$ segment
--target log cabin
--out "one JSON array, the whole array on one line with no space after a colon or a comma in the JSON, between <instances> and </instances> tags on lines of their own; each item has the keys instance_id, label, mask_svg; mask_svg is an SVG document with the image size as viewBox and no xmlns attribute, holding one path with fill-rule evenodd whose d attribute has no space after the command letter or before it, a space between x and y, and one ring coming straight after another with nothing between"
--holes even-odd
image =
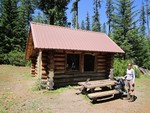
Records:
<instances>
[{"instance_id":1,"label":"log cabin","mask_svg":"<svg viewBox=\"0 0 150 113\"><path fill-rule=\"evenodd\" d=\"M48 25L39 23L30 23L30 29L26 46L26 50L25 57L26 59L31 60L31 70L32 76L37 76L42 82L43 83L47 83L49 79L50 79L53 84L52 87L56 88L68 85L75 85L79 82L85 81L88 79L92 80L96 80L107 79L109 75L112 66L114 54L119 53L124 53L124 51L114 42L105 34L100 32L96 32L90 31L73 29L65 27L56 26L52 25Z\"/></svg>"}]
</instances>

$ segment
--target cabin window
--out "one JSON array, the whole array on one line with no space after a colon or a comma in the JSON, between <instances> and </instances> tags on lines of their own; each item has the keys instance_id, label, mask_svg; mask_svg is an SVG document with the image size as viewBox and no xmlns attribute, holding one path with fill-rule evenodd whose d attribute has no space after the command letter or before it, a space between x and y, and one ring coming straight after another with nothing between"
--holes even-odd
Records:
<instances>
[{"instance_id":1,"label":"cabin window","mask_svg":"<svg viewBox=\"0 0 150 113\"><path fill-rule=\"evenodd\" d=\"M67 54L67 71L70 72L78 72L79 70L79 63L80 55L78 54Z\"/></svg>"},{"instance_id":2,"label":"cabin window","mask_svg":"<svg viewBox=\"0 0 150 113\"><path fill-rule=\"evenodd\" d=\"M94 71L94 68L95 56L91 55L84 55L84 71Z\"/></svg>"}]
</instances>

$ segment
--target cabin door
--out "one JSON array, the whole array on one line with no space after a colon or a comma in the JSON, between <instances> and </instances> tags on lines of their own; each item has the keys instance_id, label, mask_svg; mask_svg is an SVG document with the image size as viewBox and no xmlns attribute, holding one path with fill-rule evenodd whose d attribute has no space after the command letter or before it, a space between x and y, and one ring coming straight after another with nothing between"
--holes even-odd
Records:
<instances>
[{"instance_id":1,"label":"cabin door","mask_svg":"<svg viewBox=\"0 0 150 113\"><path fill-rule=\"evenodd\" d=\"M84 55L84 71L94 71L94 68L95 56L91 55Z\"/></svg>"}]
</instances>

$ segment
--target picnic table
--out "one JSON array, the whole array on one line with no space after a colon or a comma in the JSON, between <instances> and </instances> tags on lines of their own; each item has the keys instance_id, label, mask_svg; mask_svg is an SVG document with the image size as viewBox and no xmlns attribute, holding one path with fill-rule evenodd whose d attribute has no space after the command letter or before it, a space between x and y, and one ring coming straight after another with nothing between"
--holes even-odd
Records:
<instances>
[{"instance_id":1,"label":"picnic table","mask_svg":"<svg viewBox=\"0 0 150 113\"><path fill-rule=\"evenodd\" d=\"M120 92L114 89L115 84L116 86L116 81L114 80L107 79L103 80L89 81L84 82L80 82L78 83L81 87L82 85L81 92L81 93L86 94L87 94L87 96L91 99L96 99L100 97L111 95L117 94ZM109 90L107 90L96 92L95 90L96 88L100 88L102 89L107 87ZM90 94L89 92L90 90Z\"/></svg>"}]
</instances>

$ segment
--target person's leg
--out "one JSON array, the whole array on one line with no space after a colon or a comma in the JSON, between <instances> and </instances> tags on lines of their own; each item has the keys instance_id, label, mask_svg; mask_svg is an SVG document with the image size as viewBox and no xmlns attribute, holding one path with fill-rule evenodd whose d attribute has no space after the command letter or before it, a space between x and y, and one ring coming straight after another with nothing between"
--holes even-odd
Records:
<instances>
[{"instance_id":1,"label":"person's leg","mask_svg":"<svg viewBox=\"0 0 150 113\"><path fill-rule=\"evenodd\" d=\"M134 89L135 85L134 84L131 80L130 83L131 91L130 89L131 99L128 101L131 102L135 101L135 99Z\"/></svg>"},{"instance_id":2,"label":"person's leg","mask_svg":"<svg viewBox=\"0 0 150 113\"><path fill-rule=\"evenodd\" d=\"M129 81L126 80L125 83L125 88L127 92L127 98L125 99L129 100L130 98L130 86Z\"/></svg>"}]
</instances>

